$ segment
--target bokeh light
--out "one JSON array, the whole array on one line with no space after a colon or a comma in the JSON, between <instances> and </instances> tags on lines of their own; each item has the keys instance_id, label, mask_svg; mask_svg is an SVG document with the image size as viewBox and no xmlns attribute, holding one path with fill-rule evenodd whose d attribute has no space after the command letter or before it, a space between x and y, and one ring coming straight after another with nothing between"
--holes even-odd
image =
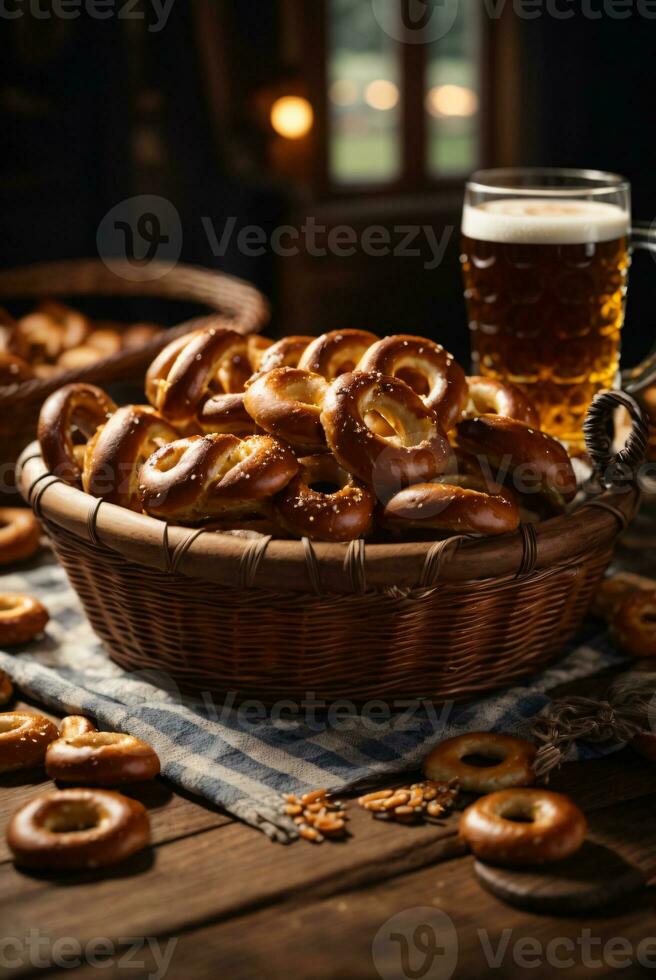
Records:
<instances>
[{"instance_id":1,"label":"bokeh light","mask_svg":"<svg viewBox=\"0 0 656 980\"><path fill-rule=\"evenodd\" d=\"M383 79L376 79L368 84L365 91L365 100L372 108L383 111L392 109L396 106L399 100L399 89L393 82Z\"/></svg>"},{"instance_id":2,"label":"bokeh light","mask_svg":"<svg viewBox=\"0 0 656 980\"><path fill-rule=\"evenodd\" d=\"M314 117L312 106L306 98L299 96L283 96L276 100L271 108L270 119L273 129L281 136L288 139L301 139L309 133L313 125Z\"/></svg>"},{"instance_id":3,"label":"bokeh light","mask_svg":"<svg viewBox=\"0 0 656 980\"><path fill-rule=\"evenodd\" d=\"M358 97L358 89L356 85L352 80L346 79L338 79L329 87L329 98L335 105L344 106L354 105Z\"/></svg>"},{"instance_id":4,"label":"bokeh light","mask_svg":"<svg viewBox=\"0 0 656 980\"><path fill-rule=\"evenodd\" d=\"M426 107L429 113L436 117L465 117L474 115L479 109L479 101L477 93L469 87L451 84L446 84L433 87L429 91L426 98Z\"/></svg>"}]
</instances>

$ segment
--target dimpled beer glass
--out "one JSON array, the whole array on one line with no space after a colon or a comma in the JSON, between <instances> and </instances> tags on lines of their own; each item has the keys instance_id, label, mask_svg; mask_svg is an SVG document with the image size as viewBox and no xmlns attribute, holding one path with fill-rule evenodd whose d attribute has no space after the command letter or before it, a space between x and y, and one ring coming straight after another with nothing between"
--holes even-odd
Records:
<instances>
[{"instance_id":1,"label":"dimpled beer glass","mask_svg":"<svg viewBox=\"0 0 656 980\"><path fill-rule=\"evenodd\" d=\"M532 397L540 413L543 428L573 448L582 445L582 424L595 392L617 385L630 253L630 186L621 176L593 171L549 170L486 170L475 174L467 184L462 225L462 263L472 345L473 373L517 383Z\"/></svg>"}]
</instances>

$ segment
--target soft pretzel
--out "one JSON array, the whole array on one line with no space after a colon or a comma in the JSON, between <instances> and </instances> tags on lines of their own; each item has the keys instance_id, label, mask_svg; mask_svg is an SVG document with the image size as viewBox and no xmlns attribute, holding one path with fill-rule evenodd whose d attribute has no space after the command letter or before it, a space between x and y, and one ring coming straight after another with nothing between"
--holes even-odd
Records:
<instances>
[{"instance_id":1,"label":"soft pretzel","mask_svg":"<svg viewBox=\"0 0 656 980\"><path fill-rule=\"evenodd\" d=\"M469 403L465 409L465 414L469 417L475 417L486 414L495 414L517 420L537 429L540 425L539 413L527 395L516 385L481 376L472 376L467 378L468 399Z\"/></svg>"},{"instance_id":2,"label":"soft pretzel","mask_svg":"<svg viewBox=\"0 0 656 980\"><path fill-rule=\"evenodd\" d=\"M203 330L197 330L176 338L168 343L153 360L147 370L145 380L145 391L147 399L152 406L157 408L159 399L165 386L168 375L180 354L192 339L202 334Z\"/></svg>"},{"instance_id":3,"label":"soft pretzel","mask_svg":"<svg viewBox=\"0 0 656 980\"><path fill-rule=\"evenodd\" d=\"M137 349L142 347L149 343L160 333L162 329L159 325L150 323L135 323L130 326L123 332L121 340L123 349Z\"/></svg>"},{"instance_id":4,"label":"soft pretzel","mask_svg":"<svg viewBox=\"0 0 656 980\"><path fill-rule=\"evenodd\" d=\"M77 311L58 303L46 301L41 303L34 312L27 315L17 322L13 332L11 344L14 352L23 357L31 363L42 361L56 361L63 351L79 346L84 342L89 330L89 323L87 318Z\"/></svg>"},{"instance_id":5,"label":"soft pretzel","mask_svg":"<svg viewBox=\"0 0 656 980\"><path fill-rule=\"evenodd\" d=\"M96 327L89 334L85 341L85 345L94 349L103 357L108 357L118 352L122 347L122 340L121 333L116 329L112 327Z\"/></svg>"},{"instance_id":6,"label":"soft pretzel","mask_svg":"<svg viewBox=\"0 0 656 980\"><path fill-rule=\"evenodd\" d=\"M323 403L327 390L327 385L323 377L298 368L283 367L272 370L254 380L244 393L244 406L257 425L272 435L284 439L297 449L308 453L325 450L325 436L320 417Z\"/></svg>"},{"instance_id":7,"label":"soft pretzel","mask_svg":"<svg viewBox=\"0 0 656 980\"><path fill-rule=\"evenodd\" d=\"M65 386L52 393L46 400L41 409L38 426L38 435L43 461L49 471L73 486L82 487L82 454L76 451L73 435L74 426L89 440L100 426L116 411L116 404L99 388L88 384L74 383Z\"/></svg>"},{"instance_id":8,"label":"soft pretzel","mask_svg":"<svg viewBox=\"0 0 656 980\"><path fill-rule=\"evenodd\" d=\"M383 521L389 525L402 529L406 527L442 531L451 531L457 534L473 533L491 536L512 532L518 529L520 521L519 507L511 492L500 486L495 494L489 492L473 480L460 478L460 485L450 482L447 476L444 482L433 482L414 485L401 490L388 501L383 512Z\"/></svg>"},{"instance_id":9,"label":"soft pretzel","mask_svg":"<svg viewBox=\"0 0 656 980\"><path fill-rule=\"evenodd\" d=\"M656 657L656 590L648 591L640 590L624 597L614 609L611 615L611 631L613 636L624 651L635 657Z\"/></svg>"},{"instance_id":10,"label":"soft pretzel","mask_svg":"<svg viewBox=\"0 0 656 980\"><path fill-rule=\"evenodd\" d=\"M0 351L0 386L19 384L25 381L30 380L34 377L34 373L30 365L22 358L4 351Z\"/></svg>"},{"instance_id":11,"label":"soft pretzel","mask_svg":"<svg viewBox=\"0 0 656 980\"><path fill-rule=\"evenodd\" d=\"M59 733L56 725L43 715L26 711L0 712L0 773L39 766L43 761L48 744L57 738Z\"/></svg>"},{"instance_id":12,"label":"soft pretzel","mask_svg":"<svg viewBox=\"0 0 656 980\"><path fill-rule=\"evenodd\" d=\"M71 715L63 718L59 724L59 733L61 738L71 738L85 733L97 731L94 725L90 720L83 716L79 715Z\"/></svg>"},{"instance_id":13,"label":"soft pretzel","mask_svg":"<svg viewBox=\"0 0 656 980\"><path fill-rule=\"evenodd\" d=\"M126 783L147 781L156 777L161 769L159 759L152 746L126 733L88 731L55 739L48 745L45 757L45 768L48 776L60 782L75 783L79 785L113 786Z\"/></svg>"},{"instance_id":14,"label":"soft pretzel","mask_svg":"<svg viewBox=\"0 0 656 980\"><path fill-rule=\"evenodd\" d=\"M40 541L40 527L39 523L31 511L24 508L0 508L0 565L8 564L27 559L38 550Z\"/></svg>"},{"instance_id":15,"label":"soft pretzel","mask_svg":"<svg viewBox=\"0 0 656 980\"><path fill-rule=\"evenodd\" d=\"M418 393L426 405L435 412L444 431L450 431L459 419L467 401L467 386L464 372L451 354L438 344L425 338L401 334L387 337L374 343L365 353L357 366L357 370L377 372L403 380Z\"/></svg>"},{"instance_id":16,"label":"soft pretzel","mask_svg":"<svg viewBox=\"0 0 656 980\"><path fill-rule=\"evenodd\" d=\"M457 427L458 445L484 463L497 469L499 479L510 478L515 490L525 496L535 494L547 501L554 510L562 510L574 497L577 491L576 477L566 450L561 443L542 432L514 419L488 414L477 418L464 420Z\"/></svg>"},{"instance_id":17,"label":"soft pretzel","mask_svg":"<svg viewBox=\"0 0 656 980\"><path fill-rule=\"evenodd\" d=\"M300 358L308 346L316 338L302 335L290 335L276 342L265 351L259 365L258 372L263 373L282 367L297 367Z\"/></svg>"},{"instance_id":18,"label":"soft pretzel","mask_svg":"<svg viewBox=\"0 0 656 980\"><path fill-rule=\"evenodd\" d=\"M28 801L13 816L6 830L7 841L18 865L42 870L61 871L89 869L116 864L147 847L150 839L150 825L147 811L140 802L113 791L81 788L70 788L44 793Z\"/></svg>"},{"instance_id":19,"label":"soft pretzel","mask_svg":"<svg viewBox=\"0 0 656 980\"><path fill-rule=\"evenodd\" d=\"M11 646L26 643L43 631L49 619L48 611L42 603L32 596L20 593L10 592L0 593L0 646L6 645Z\"/></svg>"},{"instance_id":20,"label":"soft pretzel","mask_svg":"<svg viewBox=\"0 0 656 980\"><path fill-rule=\"evenodd\" d=\"M200 431L207 434L216 433L227 433L242 437L255 434L259 431L257 424L247 411L244 402L244 394L240 392L213 396L207 399L199 409L193 423Z\"/></svg>"},{"instance_id":21,"label":"soft pretzel","mask_svg":"<svg viewBox=\"0 0 656 980\"><path fill-rule=\"evenodd\" d=\"M430 480L446 469L451 449L434 412L426 407L418 395L401 380L368 372L355 372L343 375L334 381L327 392L321 417L328 444L340 464L366 484L386 493L389 489ZM381 416L395 432L389 437L373 432L367 423L370 415Z\"/></svg>"},{"instance_id":22,"label":"soft pretzel","mask_svg":"<svg viewBox=\"0 0 656 980\"><path fill-rule=\"evenodd\" d=\"M368 331L348 329L331 331L320 336L311 342L301 356L298 363L298 368L323 376L327 381L332 381L340 375L354 370L367 349L379 339Z\"/></svg>"},{"instance_id":23,"label":"soft pretzel","mask_svg":"<svg viewBox=\"0 0 656 980\"><path fill-rule=\"evenodd\" d=\"M574 854L582 845L586 831L586 820L579 808L564 795L541 789L511 789L493 793L478 800L464 811L460 823L460 835L477 857L487 861L516 865L538 865L562 860Z\"/></svg>"},{"instance_id":24,"label":"soft pretzel","mask_svg":"<svg viewBox=\"0 0 656 980\"><path fill-rule=\"evenodd\" d=\"M297 460L285 444L269 436L252 436L242 440L229 434L212 434L181 439L160 449L147 460L141 470L140 483L144 509L151 515L186 522L203 521L226 516L247 515L261 510L261 505L284 487L298 470Z\"/></svg>"},{"instance_id":25,"label":"soft pretzel","mask_svg":"<svg viewBox=\"0 0 656 980\"><path fill-rule=\"evenodd\" d=\"M192 420L202 402L213 393L230 393L241 390L246 377L253 373L249 366L247 374L243 368L242 359L248 360L248 338L234 330L212 326L196 333L181 347L166 372L166 361L161 361L164 368L157 379L149 370L149 390L154 392L151 402L164 416L173 422L185 422Z\"/></svg>"},{"instance_id":26,"label":"soft pretzel","mask_svg":"<svg viewBox=\"0 0 656 980\"><path fill-rule=\"evenodd\" d=\"M324 541L350 541L365 535L370 528L375 502L373 493L339 466L336 460L329 454L320 454L299 459L300 471L275 498L275 510L282 524L294 535Z\"/></svg>"},{"instance_id":27,"label":"soft pretzel","mask_svg":"<svg viewBox=\"0 0 656 980\"><path fill-rule=\"evenodd\" d=\"M506 788L527 785L534 781L533 763L536 753L535 747L529 742L509 735L487 732L465 734L448 739L440 743L429 753L424 762L424 772L430 780L445 780L456 779L462 790L480 793L487 793ZM477 765L464 760L476 756L495 761L490 765Z\"/></svg>"},{"instance_id":28,"label":"soft pretzel","mask_svg":"<svg viewBox=\"0 0 656 980\"><path fill-rule=\"evenodd\" d=\"M139 474L144 461L161 447L176 440L179 436L176 430L151 407L129 405L118 409L104 425L99 427L87 444L84 461L83 476L83 488L87 492L110 503L116 504L138 512L142 510L139 488Z\"/></svg>"}]
</instances>

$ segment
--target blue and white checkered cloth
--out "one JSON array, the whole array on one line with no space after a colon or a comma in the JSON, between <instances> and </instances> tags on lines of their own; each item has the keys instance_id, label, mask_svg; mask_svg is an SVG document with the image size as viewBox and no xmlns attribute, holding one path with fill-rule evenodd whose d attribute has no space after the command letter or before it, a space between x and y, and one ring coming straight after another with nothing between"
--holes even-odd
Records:
<instances>
[{"instance_id":1,"label":"blue and white checkered cloth","mask_svg":"<svg viewBox=\"0 0 656 980\"><path fill-rule=\"evenodd\" d=\"M224 808L228 812L281 841L296 835L292 822L280 812L280 794L322 787L343 790L374 784L379 779L418 768L424 755L441 740L467 731L498 731L527 735L534 715L550 701L546 692L559 684L590 675L620 661L607 643L597 640L572 650L557 667L547 670L529 682L472 704L434 706L424 701L388 706L379 701L358 707L342 702L326 705L313 701L311 691L303 705L291 706L288 701L267 709L257 703L216 703L209 695L192 701L182 696L169 676L125 672L110 661L88 623L79 602L60 566L40 555L39 563L0 578L0 590L26 592L41 598L52 616L44 636L14 653L0 651L0 664L25 694L60 713L81 713L94 719L100 729L126 731L152 744L160 756L163 774L175 784ZM580 746L575 750L579 758L608 751L606 747Z\"/></svg>"}]
</instances>

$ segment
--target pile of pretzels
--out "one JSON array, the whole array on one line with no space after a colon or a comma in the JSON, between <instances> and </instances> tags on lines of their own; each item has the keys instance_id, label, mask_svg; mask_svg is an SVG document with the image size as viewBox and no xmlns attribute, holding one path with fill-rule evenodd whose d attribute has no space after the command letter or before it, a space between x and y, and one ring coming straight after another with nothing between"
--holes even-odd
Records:
<instances>
[{"instance_id":1,"label":"pile of pretzels","mask_svg":"<svg viewBox=\"0 0 656 980\"><path fill-rule=\"evenodd\" d=\"M16 321L5 309L0 309L0 386L15 384L34 379L47 379L67 371L80 369L119 352L145 346L162 328L152 323L137 323L129 326L111 321L93 321L78 310L51 300L44 300L32 311Z\"/></svg>"},{"instance_id":2,"label":"pile of pretzels","mask_svg":"<svg viewBox=\"0 0 656 980\"><path fill-rule=\"evenodd\" d=\"M331 331L319 337L289 336L275 343L260 336L244 336L219 319L210 325L172 341L154 360L146 376L147 405L117 407L103 391L91 385L73 384L54 392L43 405L38 432L44 463L54 475L100 499L177 524L221 530L254 530L278 536L344 542L367 536L374 540L422 535L429 538L455 534L496 535L514 531L523 520L538 520L563 510L576 494L577 481L565 447L539 429L539 415L519 387L480 377L467 377L452 355L433 340L408 334L379 338L364 330Z\"/></svg>"}]
</instances>

